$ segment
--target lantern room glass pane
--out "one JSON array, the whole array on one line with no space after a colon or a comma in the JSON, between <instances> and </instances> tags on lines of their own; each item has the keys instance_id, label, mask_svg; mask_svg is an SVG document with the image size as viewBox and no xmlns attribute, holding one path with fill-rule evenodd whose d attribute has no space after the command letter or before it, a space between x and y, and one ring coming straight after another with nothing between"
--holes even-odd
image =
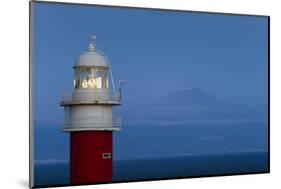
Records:
<instances>
[{"instance_id":1,"label":"lantern room glass pane","mask_svg":"<svg viewBox=\"0 0 281 189\"><path fill-rule=\"evenodd\" d=\"M74 88L79 89L77 88L86 89L97 89L108 88L108 69L102 68L76 68L75 71Z\"/></svg>"}]
</instances>

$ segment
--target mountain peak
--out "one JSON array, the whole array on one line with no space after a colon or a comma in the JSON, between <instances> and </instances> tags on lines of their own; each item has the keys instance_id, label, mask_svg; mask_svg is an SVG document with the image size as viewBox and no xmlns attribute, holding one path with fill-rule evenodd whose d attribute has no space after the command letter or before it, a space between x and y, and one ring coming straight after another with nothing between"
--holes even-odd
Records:
<instances>
[{"instance_id":1,"label":"mountain peak","mask_svg":"<svg viewBox=\"0 0 281 189\"><path fill-rule=\"evenodd\" d=\"M216 106L222 104L222 102L216 98L216 97L201 89L197 87L192 86L177 92L171 94L158 101L153 104L155 106L161 106L174 107L172 106L179 107L205 107Z\"/></svg>"}]
</instances>

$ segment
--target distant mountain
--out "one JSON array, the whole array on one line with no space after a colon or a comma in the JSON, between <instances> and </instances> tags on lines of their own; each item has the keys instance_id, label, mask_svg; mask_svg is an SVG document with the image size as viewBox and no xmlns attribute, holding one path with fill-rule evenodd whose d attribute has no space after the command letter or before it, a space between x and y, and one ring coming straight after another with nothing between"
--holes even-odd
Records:
<instances>
[{"instance_id":1,"label":"distant mountain","mask_svg":"<svg viewBox=\"0 0 281 189\"><path fill-rule=\"evenodd\" d=\"M140 121L169 121L174 122L178 121L205 120L267 120L267 108L264 106L251 106L240 104L234 104L223 101L203 90L196 87L192 87L173 93L165 97L161 98L148 106L137 107L133 107L128 109L122 109L121 113L124 120L132 123Z\"/></svg>"},{"instance_id":2,"label":"distant mountain","mask_svg":"<svg viewBox=\"0 0 281 189\"><path fill-rule=\"evenodd\" d=\"M152 103L152 106L161 107L208 107L221 106L226 104L214 96L196 87L190 87L190 88L183 90L177 92L169 95L161 99L154 103Z\"/></svg>"}]
</instances>

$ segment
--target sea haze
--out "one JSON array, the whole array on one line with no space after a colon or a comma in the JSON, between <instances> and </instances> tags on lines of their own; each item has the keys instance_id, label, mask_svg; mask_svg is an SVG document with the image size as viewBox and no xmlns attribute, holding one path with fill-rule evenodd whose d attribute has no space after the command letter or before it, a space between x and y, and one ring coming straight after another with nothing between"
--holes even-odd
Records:
<instances>
[{"instance_id":1,"label":"sea haze","mask_svg":"<svg viewBox=\"0 0 281 189\"><path fill-rule=\"evenodd\" d=\"M114 170L113 181L127 180L148 179L200 176L226 174L248 173L253 172L263 172L267 171L267 151L267 129L268 131L266 108L262 106L253 106L232 104L221 101L208 93L200 89L192 87L192 88L177 92L146 106L136 107L127 109L125 108L115 112L121 114L123 118L123 125L122 130L118 132L114 132L113 139L113 152ZM69 136L59 130L60 126L49 125L44 127L35 126L35 185L64 184L69 184L69 161L68 157L69 151ZM177 103L184 100L183 104ZM193 100L186 100L188 98Z\"/></svg>"}]
</instances>

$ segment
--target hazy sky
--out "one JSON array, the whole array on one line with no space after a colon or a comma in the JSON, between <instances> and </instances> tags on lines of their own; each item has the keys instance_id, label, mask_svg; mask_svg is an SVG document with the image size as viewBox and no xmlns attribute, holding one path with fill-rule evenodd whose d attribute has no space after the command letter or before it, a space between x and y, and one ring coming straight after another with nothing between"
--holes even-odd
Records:
<instances>
[{"instance_id":1,"label":"hazy sky","mask_svg":"<svg viewBox=\"0 0 281 189\"><path fill-rule=\"evenodd\" d=\"M127 81L123 91L124 101L124 106L129 106L151 102L158 98L192 86L198 87L223 100L234 103L257 104L267 104L267 66L268 62L267 45L267 17L232 16L183 12L168 12L149 10L102 7L90 7L75 5L65 5L41 3L35 3L34 47L34 68L35 118L38 123L45 125L57 123L61 120L63 109L59 106L61 90L72 90L73 71L72 67L76 59L87 47L89 36L94 33L97 37L97 46L110 58L114 77L122 76Z\"/></svg>"}]
</instances>

